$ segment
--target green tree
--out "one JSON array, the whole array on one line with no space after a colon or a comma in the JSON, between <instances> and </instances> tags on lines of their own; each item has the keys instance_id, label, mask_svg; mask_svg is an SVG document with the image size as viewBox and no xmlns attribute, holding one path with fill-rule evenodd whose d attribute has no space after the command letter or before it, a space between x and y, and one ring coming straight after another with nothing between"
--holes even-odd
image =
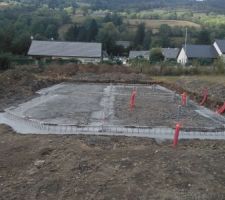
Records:
<instances>
[{"instance_id":1,"label":"green tree","mask_svg":"<svg viewBox=\"0 0 225 200\"><path fill-rule=\"evenodd\" d=\"M82 10L84 16L88 15L89 10L87 6L81 6L81 10Z\"/></svg>"},{"instance_id":2,"label":"green tree","mask_svg":"<svg viewBox=\"0 0 225 200\"><path fill-rule=\"evenodd\" d=\"M58 37L58 29L56 25L52 24L48 25L46 30L45 33L46 37L50 39L51 38L57 39Z\"/></svg>"},{"instance_id":3,"label":"green tree","mask_svg":"<svg viewBox=\"0 0 225 200\"><path fill-rule=\"evenodd\" d=\"M79 31L78 27L76 26L78 25L74 25L72 26L71 26L65 34L64 36L65 40L70 41L76 41Z\"/></svg>"},{"instance_id":4,"label":"green tree","mask_svg":"<svg viewBox=\"0 0 225 200\"><path fill-rule=\"evenodd\" d=\"M197 39L196 43L197 42L199 44L210 44L211 43L210 32L208 30L204 29L202 29L199 33Z\"/></svg>"},{"instance_id":5,"label":"green tree","mask_svg":"<svg viewBox=\"0 0 225 200\"><path fill-rule=\"evenodd\" d=\"M151 41L152 33L151 31L147 31L145 34L145 36L143 42L143 46L145 50L151 49L150 48Z\"/></svg>"},{"instance_id":6,"label":"green tree","mask_svg":"<svg viewBox=\"0 0 225 200\"><path fill-rule=\"evenodd\" d=\"M0 51L9 52L11 51L11 47L13 39L15 36L15 30L13 26L9 26L7 27L3 30L1 34L2 34L0 39L1 43L0 45L2 48L2 50Z\"/></svg>"},{"instance_id":7,"label":"green tree","mask_svg":"<svg viewBox=\"0 0 225 200\"><path fill-rule=\"evenodd\" d=\"M215 69L214 69L217 74L224 74L225 72L225 62L224 57L223 59L222 57L217 59L213 62L215 63L213 64Z\"/></svg>"},{"instance_id":8,"label":"green tree","mask_svg":"<svg viewBox=\"0 0 225 200\"><path fill-rule=\"evenodd\" d=\"M163 57L162 50L159 48L153 48L150 53L150 61L153 63L160 62L164 60L164 55Z\"/></svg>"},{"instance_id":9,"label":"green tree","mask_svg":"<svg viewBox=\"0 0 225 200\"><path fill-rule=\"evenodd\" d=\"M76 41L80 41L84 42L87 41L87 33L88 33L85 27L84 26L80 26L79 28L78 26L78 34L76 40Z\"/></svg>"},{"instance_id":10,"label":"green tree","mask_svg":"<svg viewBox=\"0 0 225 200\"><path fill-rule=\"evenodd\" d=\"M160 36L161 47L166 47L170 46L170 38L171 34L172 30L171 32L171 27L166 24L162 24L159 29L159 38Z\"/></svg>"},{"instance_id":11,"label":"green tree","mask_svg":"<svg viewBox=\"0 0 225 200\"><path fill-rule=\"evenodd\" d=\"M3 53L5 54L0 54L0 70L6 70L10 68L11 64L11 55L7 53Z\"/></svg>"},{"instance_id":12,"label":"green tree","mask_svg":"<svg viewBox=\"0 0 225 200\"><path fill-rule=\"evenodd\" d=\"M17 37L16 36L12 42L11 48L13 53L16 54L26 55L27 52L29 48L31 42L30 35L29 33L23 33Z\"/></svg>"},{"instance_id":13,"label":"green tree","mask_svg":"<svg viewBox=\"0 0 225 200\"><path fill-rule=\"evenodd\" d=\"M138 25L134 40L134 45L137 46L142 46L144 42L145 34L145 24L142 23Z\"/></svg>"},{"instance_id":14,"label":"green tree","mask_svg":"<svg viewBox=\"0 0 225 200\"><path fill-rule=\"evenodd\" d=\"M95 19L92 19L88 25L87 28L87 41L95 41L96 37L98 33L98 25Z\"/></svg>"},{"instance_id":15,"label":"green tree","mask_svg":"<svg viewBox=\"0 0 225 200\"><path fill-rule=\"evenodd\" d=\"M114 24L111 22L109 22L105 24L104 25L99 31L98 36L97 34L97 39L98 41L103 43L103 47L106 51L107 49L108 54L115 54L115 47L116 47L115 43L118 37L119 32L118 31Z\"/></svg>"}]
</instances>

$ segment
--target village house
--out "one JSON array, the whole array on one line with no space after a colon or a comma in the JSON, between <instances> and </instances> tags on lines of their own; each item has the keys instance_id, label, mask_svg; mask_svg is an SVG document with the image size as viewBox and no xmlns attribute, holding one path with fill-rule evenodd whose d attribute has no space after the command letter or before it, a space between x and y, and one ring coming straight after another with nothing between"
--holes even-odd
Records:
<instances>
[{"instance_id":1,"label":"village house","mask_svg":"<svg viewBox=\"0 0 225 200\"><path fill-rule=\"evenodd\" d=\"M180 48L162 48L162 53L164 57L165 62L167 60L176 60L180 50L178 49Z\"/></svg>"},{"instance_id":2,"label":"village house","mask_svg":"<svg viewBox=\"0 0 225 200\"><path fill-rule=\"evenodd\" d=\"M215 40L214 44L213 45L217 52L219 56L221 56L225 58L225 40L217 40L219 39Z\"/></svg>"},{"instance_id":3,"label":"village house","mask_svg":"<svg viewBox=\"0 0 225 200\"><path fill-rule=\"evenodd\" d=\"M53 41L42 41L32 40L32 42L28 52L28 55L34 57L32 58L41 59L49 58L54 59L74 59L78 60L82 63L100 63L102 60L102 44L100 43L75 42Z\"/></svg>"},{"instance_id":4,"label":"village house","mask_svg":"<svg viewBox=\"0 0 225 200\"><path fill-rule=\"evenodd\" d=\"M186 44L188 45L184 45L180 51L177 58L177 62L183 65L187 64L189 61L197 59L203 59L212 60L217 58L218 56L218 54L216 50L213 45L198 45Z\"/></svg>"},{"instance_id":5,"label":"village house","mask_svg":"<svg viewBox=\"0 0 225 200\"><path fill-rule=\"evenodd\" d=\"M130 51L129 54L129 58L130 60L135 59L143 59L150 60L150 51Z\"/></svg>"}]
</instances>

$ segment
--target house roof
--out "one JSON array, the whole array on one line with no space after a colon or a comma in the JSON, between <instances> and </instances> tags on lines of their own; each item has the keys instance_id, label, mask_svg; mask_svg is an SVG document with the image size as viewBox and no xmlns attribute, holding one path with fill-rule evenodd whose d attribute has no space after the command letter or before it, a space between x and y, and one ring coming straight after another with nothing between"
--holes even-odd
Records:
<instances>
[{"instance_id":1,"label":"house roof","mask_svg":"<svg viewBox=\"0 0 225 200\"><path fill-rule=\"evenodd\" d=\"M215 41L220 49L222 53L225 53L225 40L217 40L219 39L215 40Z\"/></svg>"},{"instance_id":2,"label":"house roof","mask_svg":"<svg viewBox=\"0 0 225 200\"><path fill-rule=\"evenodd\" d=\"M45 56L66 57L79 57L96 58L101 57L102 53L102 44L100 43L95 43L75 42L71 42L51 41L41 41L33 40L30 47L29 52L28 50L28 55L37 56Z\"/></svg>"},{"instance_id":3,"label":"house roof","mask_svg":"<svg viewBox=\"0 0 225 200\"><path fill-rule=\"evenodd\" d=\"M215 58L217 57L217 53L214 47L212 46L214 45L192 45L188 44L187 46L186 44L186 54L188 58ZM182 47L185 48L185 46Z\"/></svg>"},{"instance_id":4,"label":"house roof","mask_svg":"<svg viewBox=\"0 0 225 200\"><path fill-rule=\"evenodd\" d=\"M124 46L122 47L127 48L131 46L131 42L129 41L116 41L116 45L120 46Z\"/></svg>"},{"instance_id":5,"label":"house roof","mask_svg":"<svg viewBox=\"0 0 225 200\"><path fill-rule=\"evenodd\" d=\"M176 59L180 50L177 48L162 48L162 52L163 56L167 59Z\"/></svg>"},{"instance_id":6,"label":"house roof","mask_svg":"<svg viewBox=\"0 0 225 200\"><path fill-rule=\"evenodd\" d=\"M145 58L150 56L150 51L130 51L129 54L129 58L132 59L139 57L144 57Z\"/></svg>"}]
</instances>

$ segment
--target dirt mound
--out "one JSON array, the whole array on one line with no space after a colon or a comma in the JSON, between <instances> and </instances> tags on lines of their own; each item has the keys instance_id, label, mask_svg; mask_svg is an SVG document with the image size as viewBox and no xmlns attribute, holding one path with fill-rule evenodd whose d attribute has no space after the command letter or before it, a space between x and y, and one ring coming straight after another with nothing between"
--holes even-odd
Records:
<instances>
[{"instance_id":1,"label":"dirt mound","mask_svg":"<svg viewBox=\"0 0 225 200\"><path fill-rule=\"evenodd\" d=\"M82 73L94 73L98 74L107 73L121 73L126 74L135 72L130 68L125 66L113 65L97 65L89 64L87 65L79 65L79 72Z\"/></svg>"},{"instance_id":2,"label":"dirt mound","mask_svg":"<svg viewBox=\"0 0 225 200\"><path fill-rule=\"evenodd\" d=\"M179 79L178 79L175 84L178 85L179 85L184 88L193 92L195 92L199 94L201 94L205 87L206 88L208 89L210 97L216 100L223 101L225 100L225 76L224 78L224 82L213 82L209 80L203 80L196 77L194 77L191 79L187 77L183 77Z\"/></svg>"},{"instance_id":3,"label":"dirt mound","mask_svg":"<svg viewBox=\"0 0 225 200\"><path fill-rule=\"evenodd\" d=\"M136 83L147 82L151 80L149 77L143 74L130 73L126 74L126 73L113 72L111 73L107 72L107 73L98 74L94 73L77 73L73 78L73 80L77 81L94 82L114 82L131 83Z\"/></svg>"},{"instance_id":4,"label":"dirt mound","mask_svg":"<svg viewBox=\"0 0 225 200\"><path fill-rule=\"evenodd\" d=\"M30 69L24 68L18 68L9 70L4 72L5 73L0 74L0 79L1 83L0 88L0 110L2 110L6 108L7 107L15 105L34 95L35 92L40 89L48 86L55 83L55 81L44 79L40 79L36 76L38 69L36 68L31 67Z\"/></svg>"},{"instance_id":5,"label":"dirt mound","mask_svg":"<svg viewBox=\"0 0 225 200\"><path fill-rule=\"evenodd\" d=\"M42 75L47 76L53 78L63 78L72 76L76 74L79 70L79 66L75 64L66 64L62 66L63 65L53 64L49 66L42 72Z\"/></svg>"},{"instance_id":6,"label":"dirt mound","mask_svg":"<svg viewBox=\"0 0 225 200\"><path fill-rule=\"evenodd\" d=\"M192 95L196 101L200 102L201 99L203 95L203 91L205 87L206 88L208 89L209 96L208 100L206 104L207 106L213 109L216 109L217 105L222 105L225 100L225 79L224 77L224 81L216 81L210 80L210 76L208 79L200 79L197 77L190 78L188 77L183 77L179 79L178 79L175 84L180 86L187 91L192 94Z\"/></svg>"},{"instance_id":7,"label":"dirt mound","mask_svg":"<svg viewBox=\"0 0 225 200\"><path fill-rule=\"evenodd\" d=\"M209 96L207 101L205 105L213 110L215 110L217 106L221 106L224 103L225 99L225 77L219 76L183 76L179 77L175 77L171 78L167 77L163 77L162 79L157 79L162 81L164 86L169 88L180 93L186 91L192 100L199 102L202 100L203 96L203 91L206 87L208 90Z\"/></svg>"}]
</instances>

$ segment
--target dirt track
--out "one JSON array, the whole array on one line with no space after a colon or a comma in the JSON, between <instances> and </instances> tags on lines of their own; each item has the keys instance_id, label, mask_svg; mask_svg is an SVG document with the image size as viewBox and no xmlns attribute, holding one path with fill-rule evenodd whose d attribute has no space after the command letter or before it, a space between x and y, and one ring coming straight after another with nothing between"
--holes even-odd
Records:
<instances>
[{"instance_id":1,"label":"dirt track","mask_svg":"<svg viewBox=\"0 0 225 200\"><path fill-rule=\"evenodd\" d=\"M125 199L129 200L136 199L149 199L178 200L185 199L216 200L225 199L225 192L224 188L225 180L225 142L189 141L182 141L177 149L173 149L170 142L157 143L153 140L121 137L69 136L33 135L17 135L10 129L1 125L0 130L1 143L0 148L0 200L62 200L69 199L73 200L94 199Z\"/></svg>"}]
</instances>

